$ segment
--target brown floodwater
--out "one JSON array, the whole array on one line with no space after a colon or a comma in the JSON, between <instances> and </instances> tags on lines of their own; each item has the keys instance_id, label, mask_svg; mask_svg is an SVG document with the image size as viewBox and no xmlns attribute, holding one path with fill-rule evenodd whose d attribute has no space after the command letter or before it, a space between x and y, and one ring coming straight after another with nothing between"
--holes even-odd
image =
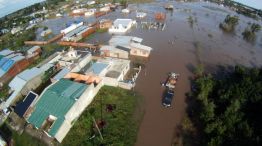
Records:
<instances>
[{"instance_id":1,"label":"brown floodwater","mask_svg":"<svg viewBox=\"0 0 262 146\"><path fill-rule=\"evenodd\" d=\"M140 37L144 39L143 44L150 46L153 48L149 61L139 76L135 89L139 93L144 96L145 100L144 107L144 116L141 123L137 139L136 146L170 146L179 125L185 113L187 105L185 95L190 89L190 78L193 76L192 71L199 62L202 62L208 71L214 71L219 65L226 66L230 66L240 64L247 66L261 66L262 62L262 32L257 33L257 38L255 42L249 43L242 39L241 33L246 28L248 22L255 22L262 25L261 21L256 21L241 15L239 15L227 8L211 3L200 2L186 3L173 2L175 8L173 12L168 12L163 9L164 2L156 2L147 4L136 4L128 6L134 10L142 10L148 13L145 19L138 20L138 26L131 31L128 35ZM175 92L175 96L173 100L171 108L164 108L161 104L163 89L160 85L160 82L165 80L169 71L174 71L181 74ZM154 21L153 14L159 11L166 13L167 17L166 21L167 25L164 31L142 29L140 21ZM239 23L234 34L225 33L219 29L219 23L222 22L227 14L238 15L240 19ZM55 29L57 33L65 27L65 21L77 21L82 20L87 22L94 21L83 17L64 17L43 22L43 24ZM107 44L111 36L109 33L97 33L91 38L85 41L91 43L98 41L102 44ZM123 15L118 10L102 17L111 19L122 18L131 18L135 19L135 11L128 15ZM189 26L187 18L190 16L197 19L192 28ZM197 50L194 45L197 41L200 47Z\"/></svg>"}]
</instances>

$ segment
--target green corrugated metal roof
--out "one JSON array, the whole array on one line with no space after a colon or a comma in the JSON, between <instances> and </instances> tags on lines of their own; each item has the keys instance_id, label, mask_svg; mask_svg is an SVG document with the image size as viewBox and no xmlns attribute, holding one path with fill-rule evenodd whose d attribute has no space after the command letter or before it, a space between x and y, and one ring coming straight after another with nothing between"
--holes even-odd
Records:
<instances>
[{"instance_id":1,"label":"green corrugated metal roof","mask_svg":"<svg viewBox=\"0 0 262 146\"><path fill-rule=\"evenodd\" d=\"M78 83L68 80L64 79L60 79L58 82L53 85L43 93L39 100L35 105L35 109L29 118L28 121L34 125L38 128L41 128L42 125L49 115L55 116L57 119L48 133L52 136L55 136L56 133L62 124L65 118L66 114L76 101L75 99L78 99L86 89L87 85L86 84Z\"/></svg>"},{"instance_id":2,"label":"green corrugated metal roof","mask_svg":"<svg viewBox=\"0 0 262 146\"><path fill-rule=\"evenodd\" d=\"M0 55L0 60L5 56L1 55Z\"/></svg>"}]
</instances>

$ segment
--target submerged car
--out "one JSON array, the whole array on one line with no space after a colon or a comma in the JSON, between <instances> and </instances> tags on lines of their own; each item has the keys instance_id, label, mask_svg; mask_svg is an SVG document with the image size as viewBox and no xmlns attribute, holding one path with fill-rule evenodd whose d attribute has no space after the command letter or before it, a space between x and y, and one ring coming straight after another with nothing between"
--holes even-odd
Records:
<instances>
[{"instance_id":1,"label":"submerged car","mask_svg":"<svg viewBox=\"0 0 262 146\"><path fill-rule=\"evenodd\" d=\"M164 107L170 107L172 102L172 100L174 96L174 91L169 89L170 90L166 90L164 94L164 96L162 100L162 103Z\"/></svg>"}]
</instances>

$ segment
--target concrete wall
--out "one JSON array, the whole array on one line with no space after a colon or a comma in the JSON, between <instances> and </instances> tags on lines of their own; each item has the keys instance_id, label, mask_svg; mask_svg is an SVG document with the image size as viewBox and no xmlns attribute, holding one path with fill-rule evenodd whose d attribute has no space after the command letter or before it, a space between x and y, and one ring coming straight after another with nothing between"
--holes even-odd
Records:
<instances>
[{"instance_id":1,"label":"concrete wall","mask_svg":"<svg viewBox=\"0 0 262 146\"><path fill-rule=\"evenodd\" d=\"M132 49L131 47L130 54L136 56L149 57L150 53L150 51L143 50L139 49L133 47Z\"/></svg>"},{"instance_id":2,"label":"concrete wall","mask_svg":"<svg viewBox=\"0 0 262 146\"><path fill-rule=\"evenodd\" d=\"M77 66L72 69L71 72L78 72L91 61L92 57L90 54L86 55L77 65Z\"/></svg>"},{"instance_id":3,"label":"concrete wall","mask_svg":"<svg viewBox=\"0 0 262 146\"><path fill-rule=\"evenodd\" d=\"M60 128L54 137L58 140L57 141L61 143L64 138L70 130L72 126L70 122L66 121L64 121Z\"/></svg>"},{"instance_id":4,"label":"concrete wall","mask_svg":"<svg viewBox=\"0 0 262 146\"><path fill-rule=\"evenodd\" d=\"M103 77L103 81L104 85L112 86L117 87L118 85L118 80L113 78L105 77Z\"/></svg>"},{"instance_id":5,"label":"concrete wall","mask_svg":"<svg viewBox=\"0 0 262 146\"><path fill-rule=\"evenodd\" d=\"M45 73L43 73L39 75L34 78L26 83L26 85L22 88L21 93L23 96L27 95L29 91L36 89L42 82L42 75Z\"/></svg>"},{"instance_id":6,"label":"concrete wall","mask_svg":"<svg viewBox=\"0 0 262 146\"><path fill-rule=\"evenodd\" d=\"M116 51L110 51L108 58L109 57L113 57L117 58L128 59L129 57L129 53L125 51L120 51L114 50Z\"/></svg>"}]
</instances>

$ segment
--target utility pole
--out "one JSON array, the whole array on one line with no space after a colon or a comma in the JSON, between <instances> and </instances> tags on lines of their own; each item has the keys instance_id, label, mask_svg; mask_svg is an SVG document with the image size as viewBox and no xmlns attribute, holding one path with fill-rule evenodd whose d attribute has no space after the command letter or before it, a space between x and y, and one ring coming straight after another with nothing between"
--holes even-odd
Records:
<instances>
[{"instance_id":1,"label":"utility pole","mask_svg":"<svg viewBox=\"0 0 262 146\"><path fill-rule=\"evenodd\" d=\"M95 127L96 127L99 133L101 139L103 140L103 137L101 132L93 116L92 117L94 124L95 122Z\"/></svg>"}]
</instances>

